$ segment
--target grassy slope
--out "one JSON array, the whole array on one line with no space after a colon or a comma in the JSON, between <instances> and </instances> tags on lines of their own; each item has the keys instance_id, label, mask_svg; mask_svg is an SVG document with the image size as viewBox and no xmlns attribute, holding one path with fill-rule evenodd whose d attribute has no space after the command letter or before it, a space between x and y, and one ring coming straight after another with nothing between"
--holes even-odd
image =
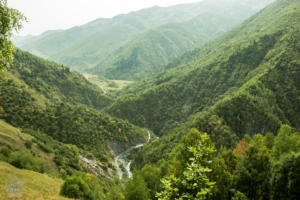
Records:
<instances>
[{"instance_id":1,"label":"grassy slope","mask_svg":"<svg viewBox=\"0 0 300 200\"><path fill-rule=\"evenodd\" d=\"M65 199L67 198L60 197L59 194L60 187L64 180L50 177L46 174L42 174L28 170L18 169L5 162L0 162L0 199L8 199L8 195L4 188L6 183L10 181L10 179L15 178L24 183L22 199ZM54 153L46 153L41 150L35 142L30 149L26 148L25 143L33 140L34 137L25 133L1 120L0 121L0 139L1 137L0 147L5 146L11 147L13 151L22 151L35 154L35 157L39 158L43 160L45 164L45 172L52 174L58 174L57 167L53 161Z\"/></svg>"},{"instance_id":2,"label":"grassy slope","mask_svg":"<svg viewBox=\"0 0 300 200\"><path fill-rule=\"evenodd\" d=\"M157 133L162 134L166 133L170 128L175 127L186 121L193 114L206 110L225 97L229 97L233 95L244 85L258 78L275 67L283 66L287 63L294 63L295 73L298 74L299 50L299 44L296 39L299 38L299 2L295 1L286 1L282 0L273 4L256 15L247 20L241 25L218 39L205 45L194 51L186 55L180 60L168 66L170 70L160 74L148 81L143 82L135 88L127 89L128 93L122 97L111 106L108 111L116 116L130 120L133 123L150 128ZM280 113L276 106L270 110L272 121L277 124L272 129L277 127L279 121L288 121L294 126L300 126L295 120L296 116L283 117ZM253 129L245 127L241 129L233 128L237 133L241 134L246 131L268 131L268 128L257 127ZM297 82L291 79L292 92L297 98ZM283 107L289 105L291 106L289 102L283 102L282 106L276 97L276 103ZM279 95L277 90L274 95Z\"/></svg>"},{"instance_id":3,"label":"grassy slope","mask_svg":"<svg viewBox=\"0 0 300 200\"><path fill-rule=\"evenodd\" d=\"M149 75L162 69L162 67L174 59L180 56L184 53L202 44L219 35L224 33L244 20L263 7L268 2L264 1L259 4L256 1L244 2L229 1L223 7L219 7L219 4L215 5L214 4L210 5L204 2L203 9L198 16L188 21L177 23L168 24L147 30L134 39L118 49L92 69L90 71L93 73L101 75L111 79L135 80L144 78ZM205 10L205 7L211 8Z\"/></svg>"},{"instance_id":4,"label":"grassy slope","mask_svg":"<svg viewBox=\"0 0 300 200\"><path fill-rule=\"evenodd\" d=\"M54 140L48 137L48 139L45 135L39 134L40 138L30 135L26 133L20 129L14 127L2 120L0 120L0 139L1 137L0 148L5 146L10 148L12 152L19 151L25 152L29 153L42 160L44 164L46 173L54 175L59 175L59 166L56 165L53 159L54 159L57 148L55 146L63 147L71 152L69 148L72 145L67 145ZM40 143L50 151L45 152L40 146ZM31 142L31 148L26 147L26 143ZM62 155L61 155L65 160L69 159ZM73 169L69 169L73 171L77 171L73 168ZM68 169L64 166L66 171Z\"/></svg>"},{"instance_id":5,"label":"grassy slope","mask_svg":"<svg viewBox=\"0 0 300 200\"><path fill-rule=\"evenodd\" d=\"M43 200L44 199L46 200L55 199L59 200L68 199L63 197L59 196L60 187L63 183L62 179L52 178L45 174L41 174L33 171L25 170L18 169L5 162L0 162L0 200L10 199L9 194L5 191L5 186L12 178L17 180L23 183L22 196L16 199L39 199Z\"/></svg>"}]
</instances>

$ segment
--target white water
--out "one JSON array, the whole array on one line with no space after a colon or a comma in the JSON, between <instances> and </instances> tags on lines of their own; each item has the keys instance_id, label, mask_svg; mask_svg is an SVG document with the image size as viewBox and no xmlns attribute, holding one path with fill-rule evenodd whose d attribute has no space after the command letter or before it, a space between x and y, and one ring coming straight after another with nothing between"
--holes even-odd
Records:
<instances>
[{"instance_id":1,"label":"white water","mask_svg":"<svg viewBox=\"0 0 300 200\"><path fill-rule=\"evenodd\" d=\"M128 158L127 157L132 150L139 148L141 148L145 143L143 144L139 144L135 146L130 147L130 148L116 156L115 159L115 163L117 170L118 175L120 179L122 179L124 174L120 166L123 165L125 168L126 173L128 178L130 178L132 177L132 173L130 168L131 164L131 161L126 159ZM148 143L150 141L151 137L151 135L149 131L148 132L148 139L146 143Z\"/></svg>"}]
</instances>

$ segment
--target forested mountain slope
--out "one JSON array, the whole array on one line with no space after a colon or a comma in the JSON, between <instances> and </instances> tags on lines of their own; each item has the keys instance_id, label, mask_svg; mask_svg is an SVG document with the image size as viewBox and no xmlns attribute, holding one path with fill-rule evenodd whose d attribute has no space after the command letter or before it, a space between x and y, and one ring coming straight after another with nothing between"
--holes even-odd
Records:
<instances>
[{"instance_id":1,"label":"forested mountain slope","mask_svg":"<svg viewBox=\"0 0 300 200\"><path fill-rule=\"evenodd\" d=\"M29 38L28 43L25 41L19 41L24 44L20 47L37 55L45 57L66 65L81 71L99 64L99 72L101 63L114 64L115 56L114 50L121 51L125 50L116 50L126 44L125 49L127 49L127 43L137 38L144 37L139 35L150 28L154 28L169 23L176 23L188 21L200 15L205 15L210 16L217 13L223 16L226 14L230 18L235 19L230 22L226 21L231 27L262 8L273 0L265 0L261 1L255 0L244 1L228 0L207 0L197 3L180 5L164 8L158 7L154 7L127 14L117 16L110 19L99 19L84 25L75 27L64 31L57 31L49 32L35 38ZM174 43L175 46L172 52L175 56L184 51L189 45L182 47L178 43ZM201 29L201 33L196 37L202 37L203 34L208 35L205 30L211 28L210 23L204 23L205 26ZM157 47L160 43L156 46L154 45L154 51L158 51L156 55L160 55L159 51L163 51L163 49ZM135 52L129 47L126 54L130 55ZM144 60L147 65L160 63L158 61L150 64L148 60ZM176 35L179 39L184 39L182 34ZM168 57L163 59L164 63L173 57ZM221 24L225 21L221 20L214 23ZM139 65L139 62L133 61L140 67L143 63ZM154 55L154 59L161 59ZM224 31L221 28L216 31ZM179 48L180 52L175 51ZM106 59L113 60L108 62ZM154 40L155 43L160 41ZM142 60L146 58L142 56ZM191 42L191 39L186 42ZM172 35L170 39L172 42ZM106 68L111 66L104 66ZM108 56L111 58L106 58Z\"/></svg>"},{"instance_id":2,"label":"forested mountain slope","mask_svg":"<svg viewBox=\"0 0 300 200\"><path fill-rule=\"evenodd\" d=\"M77 105L82 104L93 107L100 110L112 102L112 99L104 95L102 90L89 82L80 74L68 68L46 60L40 58L23 51L17 50L14 55L14 62L12 66L8 70L6 74L13 77L26 84L32 89L41 94L51 101L61 101L71 103Z\"/></svg>"},{"instance_id":3,"label":"forested mountain slope","mask_svg":"<svg viewBox=\"0 0 300 200\"><path fill-rule=\"evenodd\" d=\"M214 135L229 140L231 133L239 134L276 131L282 122L287 123L299 128L299 78L299 38L300 2L295 0L290 1L279 0L246 21L235 29L213 41L187 54L172 64L168 65L169 70L150 79L139 83L135 87L129 88L126 93L108 108L108 112L116 116L129 120L133 123L152 129L155 133L162 135L172 128L177 127L184 123L190 118L189 124Z\"/></svg>"},{"instance_id":4,"label":"forested mountain slope","mask_svg":"<svg viewBox=\"0 0 300 200\"><path fill-rule=\"evenodd\" d=\"M137 36L137 37L113 52L93 68L89 71L94 74L102 75L110 79L134 80L144 78L149 75L162 69L162 67L174 59L180 56L184 53L202 44L219 35L224 33L265 6L268 1L262 1L258 2L253 0L248 2L238 1L225 1L226 3L218 0L219 4L208 6L208 2L204 1L202 6L211 7L211 10L204 10L196 17L188 21L177 23L171 23L155 28L149 29ZM220 7L221 3L224 7ZM252 6L256 4L256 8Z\"/></svg>"},{"instance_id":5,"label":"forested mountain slope","mask_svg":"<svg viewBox=\"0 0 300 200\"><path fill-rule=\"evenodd\" d=\"M23 52L19 50L15 55L15 60L8 72L1 72L0 81L0 118L16 127L32 129L36 131L40 131L51 136L60 142L77 145L78 147L91 152L100 160L106 162L112 162L112 154L107 145L107 141L116 142L123 142L128 145L146 140L148 132L125 121L113 118L93 108L101 108L109 103L110 99L102 95L97 88L89 83L79 74L71 71L67 68L44 60Z\"/></svg>"}]
</instances>

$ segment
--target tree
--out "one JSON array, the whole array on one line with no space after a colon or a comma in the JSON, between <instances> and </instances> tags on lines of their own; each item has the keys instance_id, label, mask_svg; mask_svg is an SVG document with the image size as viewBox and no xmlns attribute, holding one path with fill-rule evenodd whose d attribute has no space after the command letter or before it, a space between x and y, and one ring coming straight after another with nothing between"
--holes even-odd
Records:
<instances>
[{"instance_id":1,"label":"tree","mask_svg":"<svg viewBox=\"0 0 300 200\"><path fill-rule=\"evenodd\" d=\"M159 200L206 200L212 189L215 183L209 180L208 174L213 171L208 167L211 163L212 155L214 151L214 147L211 142L208 135L205 133L200 133L198 130L198 134L200 137L196 146L191 146L188 150L192 153L192 157L190 158L184 171L182 175L178 177L174 175L170 175L169 177L162 179L162 192L158 193L157 196ZM195 132L195 129L192 129L192 132Z\"/></svg>"},{"instance_id":2,"label":"tree","mask_svg":"<svg viewBox=\"0 0 300 200\"><path fill-rule=\"evenodd\" d=\"M0 0L0 25L1 23L0 30L0 69L8 67L10 63L11 63L13 58L14 46L12 42L11 43L10 38L12 35L13 31L18 31L21 27L22 20L23 21L27 19L17 10L12 8L8 8L7 5L7 0Z\"/></svg>"},{"instance_id":3,"label":"tree","mask_svg":"<svg viewBox=\"0 0 300 200\"><path fill-rule=\"evenodd\" d=\"M60 194L64 196L72 198L85 199L92 199L92 197L90 189L88 185L82 178L78 177L69 177L62 186L61 189Z\"/></svg>"},{"instance_id":4,"label":"tree","mask_svg":"<svg viewBox=\"0 0 300 200\"><path fill-rule=\"evenodd\" d=\"M161 172L159 168L149 164L146 164L143 168L141 172L144 180L147 186L150 190L150 195L151 199L154 199L157 192L159 188L160 184Z\"/></svg>"},{"instance_id":5,"label":"tree","mask_svg":"<svg viewBox=\"0 0 300 200\"><path fill-rule=\"evenodd\" d=\"M276 138L275 137L273 148L272 147L273 154L275 157L275 158L279 159L281 155L290 153L291 152L298 152L300 149L300 137L298 133L294 133L291 131L293 131L291 127L287 125L282 125L280 129Z\"/></svg>"},{"instance_id":6,"label":"tree","mask_svg":"<svg viewBox=\"0 0 300 200\"><path fill-rule=\"evenodd\" d=\"M271 166L271 157L268 152L267 148L262 148L258 146L250 146L242 156L237 164L236 169L234 172L235 178L235 188L239 191L246 195L250 200L265 200L269 198L270 185L269 184L269 177Z\"/></svg>"},{"instance_id":7,"label":"tree","mask_svg":"<svg viewBox=\"0 0 300 200\"><path fill-rule=\"evenodd\" d=\"M272 171L271 184L272 192L271 199L274 200L281 200L298 199L300 195L300 189L299 191L300 185L300 155L299 153L295 154L294 153L283 156L275 165L274 164Z\"/></svg>"},{"instance_id":8,"label":"tree","mask_svg":"<svg viewBox=\"0 0 300 200\"><path fill-rule=\"evenodd\" d=\"M129 180L127 182L125 186L125 199L128 200L149 200L150 198L149 193L149 189L148 189L146 184L141 175L140 172L136 171L133 175L133 177Z\"/></svg>"}]
</instances>

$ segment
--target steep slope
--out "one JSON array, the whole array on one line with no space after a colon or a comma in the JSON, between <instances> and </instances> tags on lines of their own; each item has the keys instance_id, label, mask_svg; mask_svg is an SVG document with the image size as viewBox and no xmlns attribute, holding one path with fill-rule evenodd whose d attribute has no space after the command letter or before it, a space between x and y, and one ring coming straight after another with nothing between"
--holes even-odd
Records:
<instances>
[{"instance_id":1,"label":"steep slope","mask_svg":"<svg viewBox=\"0 0 300 200\"><path fill-rule=\"evenodd\" d=\"M299 127L299 114L292 109L299 110L299 79L299 38L300 2L295 0L291 1L279 0L246 21L241 25L223 36L187 54L172 64L168 65L169 70L154 77L148 81L144 81L131 88L107 110L110 114L129 120L135 124L150 128L160 135L166 134L169 130L182 124L193 115L198 113L205 118L207 127L198 123L197 127L206 130L210 133L217 132L233 132L239 135L246 133L266 132L271 131L275 132L282 122L288 123L295 127ZM218 123L223 124L226 130L222 129L218 130ZM269 82L261 82L262 77L268 77ZM285 86L277 83L287 82ZM289 77L284 77L283 71ZM212 110L216 115L211 114Z\"/></svg>"},{"instance_id":2,"label":"steep slope","mask_svg":"<svg viewBox=\"0 0 300 200\"><path fill-rule=\"evenodd\" d=\"M241 4L243 5L235 5L235 9L238 7L238 10L234 10L227 6L227 10L219 11L216 13L205 12L187 22L168 24L145 31L136 38L115 51L96 66L90 70L91 73L104 76L110 79L125 80L133 80L145 78L147 76L162 69L162 67L174 59L180 56L186 52L208 41L214 37L223 33L239 23L248 16L235 11L244 10L248 15L257 11L248 5Z\"/></svg>"},{"instance_id":3,"label":"steep slope","mask_svg":"<svg viewBox=\"0 0 300 200\"><path fill-rule=\"evenodd\" d=\"M23 82L27 85L32 89L41 94L51 101L62 101L74 104L82 104L90 106L100 110L112 102L112 99L104 95L100 88L97 87L88 82L85 78L78 73L68 68L46 60L40 58L25 52L17 50L14 55L14 62L12 66L6 73L9 76L14 77L14 79L18 79L19 82Z\"/></svg>"},{"instance_id":4,"label":"steep slope","mask_svg":"<svg viewBox=\"0 0 300 200\"><path fill-rule=\"evenodd\" d=\"M113 161L111 150L109 149L108 142L122 142L125 144L121 148L125 148L133 144L139 143L146 140L147 136L147 131L132 125L126 121L113 118L106 114L101 113L93 108L89 101L85 102L86 98L96 97L101 94L79 74L70 71L66 68L43 60L32 56L26 53L17 52L15 62L15 64L9 72L1 73L0 80L0 118L17 127L24 128L28 128L46 133L55 139L64 143L77 145L78 147L91 152L100 160L108 163ZM81 99L81 95L87 93L87 97ZM64 92L64 87L70 91ZM74 94L69 90L73 90ZM98 97L105 98L100 95ZM76 93L81 91L81 94Z\"/></svg>"},{"instance_id":5,"label":"steep slope","mask_svg":"<svg viewBox=\"0 0 300 200\"><path fill-rule=\"evenodd\" d=\"M9 189L16 185L8 185L20 183L23 187L19 188L22 193L18 193L20 199L65 199L59 195L62 183L71 176L80 176L85 179L86 182L93 191L93 199L111 199L111 196L117 196L120 192L120 187L117 182L113 182L112 178L117 175L111 163L104 162L100 162L93 157L91 153L79 148L74 145L61 143L42 132L28 129L23 129L16 128L0 119L0 136L1 140L0 145L0 175L1 179L0 192L0 199L8 199L8 197L17 194Z\"/></svg>"},{"instance_id":6,"label":"steep slope","mask_svg":"<svg viewBox=\"0 0 300 200\"><path fill-rule=\"evenodd\" d=\"M153 7L124 15L120 15L110 19L99 19L82 26L75 27L64 31L59 31L40 36L36 38L30 38L29 42L23 41L21 48L29 51L37 55L42 56L67 65L75 69L82 71L95 65L101 62L114 51L131 40L136 38L140 34L148 29L163 25L167 23L175 23L187 21L197 16L201 13L223 13L223 11L231 14L235 10L238 18L242 18L251 14L256 11L271 0L258 1L254 0L240 2L235 0L207 0L202 2L191 4L186 4L164 8L158 7ZM236 8L235 4L242 5Z\"/></svg>"},{"instance_id":7,"label":"steep slope","mask_svg":"<svg viewBox=\"0 0 300 200\"><path fill-rule=\"evenodd\" d=\"M60 187L63 183L63 180L56 178L51 177L47 175L27 170L18 169L4 162L0 162L0 199L3 200L14 198L31 199L41 199L45 200L49 199L66 200L69 198L65 198L59 195ZM21 187L19 192L17 187ZM10 184L15 184L13 185L7 186ZM18 191L14 192L16 190Z\"/></svg>"}]
</instances>

